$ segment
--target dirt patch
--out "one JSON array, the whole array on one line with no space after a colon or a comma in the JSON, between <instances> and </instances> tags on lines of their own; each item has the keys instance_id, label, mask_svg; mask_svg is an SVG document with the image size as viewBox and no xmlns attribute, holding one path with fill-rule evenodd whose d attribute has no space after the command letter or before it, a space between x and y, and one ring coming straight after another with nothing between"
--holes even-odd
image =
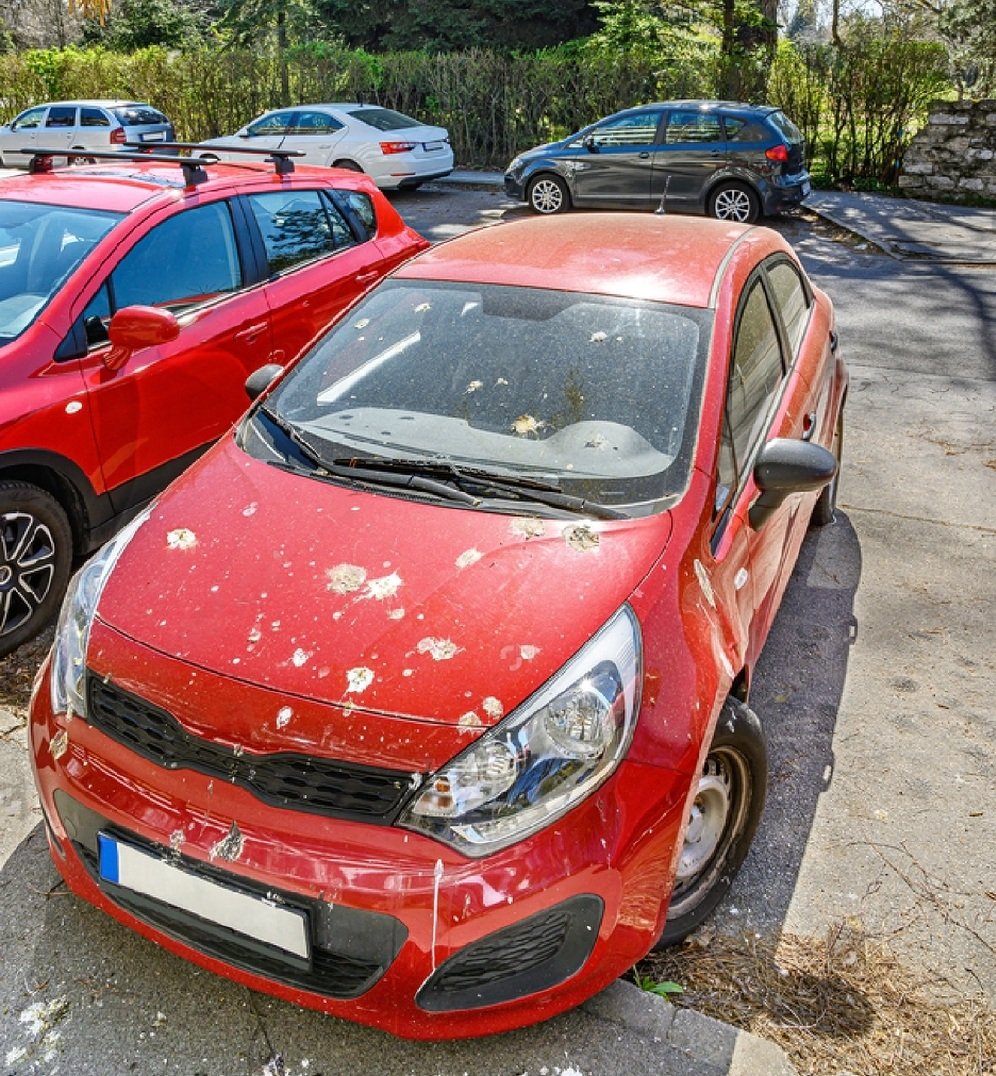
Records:
<instances>
[{"instance_id":1,"label":"dirt patch","mask_svg":"<svg viewBox=\"0 0 996 1076\"><path fill-rule=\"evenodd\" d=\"M23 725L26 721L31 688L35 675L52 643L55 627L51 627L40 636L19 648L5 658L0 659L0 708L10 711Z\"/></svg>"},{"instance_id":2,"label":"dirt patch","mask_svg":"<svg viewBox=\"0 0 996 1076\"><path fill-rule=\"evenodd\" d=\"M950 1006L932 995L932 983L901 965L885 940L868 937L855 920L835 925L824 938L785 935L775 940L752 934L736 937L718 935L706 927L676 949L651 956L637 967L638 978L676 982L684 992L668 996L676 1006L690 1008L777 1042L803 1076L873 1076L896 1072L908 1076L987 1076L996 1072L996 1020L984 1001L969 999Z\"/></svg>"}]
</instances>

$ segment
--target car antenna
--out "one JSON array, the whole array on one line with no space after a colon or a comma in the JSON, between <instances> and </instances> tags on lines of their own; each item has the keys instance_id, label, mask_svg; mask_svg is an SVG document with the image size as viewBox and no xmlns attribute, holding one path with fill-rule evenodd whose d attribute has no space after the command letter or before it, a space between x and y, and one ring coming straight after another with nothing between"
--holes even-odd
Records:
<instances>
[{"instance_id":1,"label":"car antenna","mask_svg":"<svg viewBox=\"0 0 996 1076\"><path fill-rule=\"evenodd\" d=\"M666 203L671 176L669 173L665 178L664 188L662 194L659 205L655 211L655 215L666 215L667 211L666 207Z\"/></svg>"}]
</instances>

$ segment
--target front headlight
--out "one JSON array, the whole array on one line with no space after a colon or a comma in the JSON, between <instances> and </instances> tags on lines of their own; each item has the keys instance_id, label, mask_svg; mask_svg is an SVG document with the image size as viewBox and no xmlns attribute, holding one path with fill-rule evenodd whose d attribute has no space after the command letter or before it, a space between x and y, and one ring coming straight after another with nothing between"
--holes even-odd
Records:
<instances>
[{"instance_id":1,"label":"front headlight","mask_svg":"<svg viewBox=\"0 0 996 1076\"><path fill-rule=\"evenodd\" d=\"M480 857L501 849L550 824L599 787L615 769L630 744L639 708L642 673L641 637L636 617L625 605L547 684L505 719L431 777L400 817L398 824L444 841L468 856Z\"/></svg>"},{"instance_id":2,"label":"front headlight","mask_svg":"<svg viewBox=\"0 0 996 1076\"><path fill-rule=\"evenodd\" d=\"M50 679L52 709L55 713L70 712L86 716L84 690L85 662L90 628L104 584L119 555L150 513L146 509L100 549L72 578L62 605L53 643Z\"/></svg>"}]
</instances>

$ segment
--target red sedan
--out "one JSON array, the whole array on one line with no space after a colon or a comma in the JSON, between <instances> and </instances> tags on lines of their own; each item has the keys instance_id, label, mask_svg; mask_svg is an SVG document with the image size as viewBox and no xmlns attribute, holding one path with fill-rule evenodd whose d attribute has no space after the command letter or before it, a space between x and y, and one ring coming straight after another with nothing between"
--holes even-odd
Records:
<instances>
[{"instance_id":1,"label":"red sedan","mask_svg":"<svg viewBox=\"0 0 996 1076\"><path fill-rule=\"evenodd\" d=\"M811 285L787 243L765 228L646 215L591 216L585 222L545 217L471 232L418 256L376 287L260 396L243 421L80 572L31 705L32 756L54 861L72 889L143 935L202 966L292 1001L415 1039L481 1035L542 1020L593 995L652 949L687 935L715 909L745 855L763 806L767 770L763 725L746 704L754 668L809 523L832 520L846 380L829 299Z\"/></svg>"},{"instance_id":2,"label":"red sedan","mask_svg":"<svg viewBox=\"0 0 996 1076\"><path fill-rule=\"evenodd\" d=\"M247 164L221 165L212 160L94 153L101 162L5 179L0 187L0 657L42 629L58 609L74 559L91 552L225 431L245 409L245 377L261 365L289 360L374 282L429 243L406 226L381 193L364 176L327 169L292 168L291 155L247 156Z\"/></svg>"}]
</instances>

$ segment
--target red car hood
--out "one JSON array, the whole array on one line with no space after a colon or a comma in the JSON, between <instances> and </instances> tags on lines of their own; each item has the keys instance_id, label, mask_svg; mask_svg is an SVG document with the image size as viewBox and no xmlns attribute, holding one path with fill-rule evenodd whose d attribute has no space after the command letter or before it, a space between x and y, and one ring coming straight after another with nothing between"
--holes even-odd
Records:
<instances>
[{"instance_id":1,"label":"red car hood","mask_svg":"<svg viewBox=\"0 0 996 1076\"><path fill-rule=\"evenodd\" d=\"M620 521L551 520L432 505L350 489L287 473L246 456L228 438L164 494L117 561L98 604L99 619L152 648L229 677L299 696L358 709L452 724L490 726L510 711L562 666L634 591L663 549L671 530L670 514Z\"/></svg>"}]
</instances>

